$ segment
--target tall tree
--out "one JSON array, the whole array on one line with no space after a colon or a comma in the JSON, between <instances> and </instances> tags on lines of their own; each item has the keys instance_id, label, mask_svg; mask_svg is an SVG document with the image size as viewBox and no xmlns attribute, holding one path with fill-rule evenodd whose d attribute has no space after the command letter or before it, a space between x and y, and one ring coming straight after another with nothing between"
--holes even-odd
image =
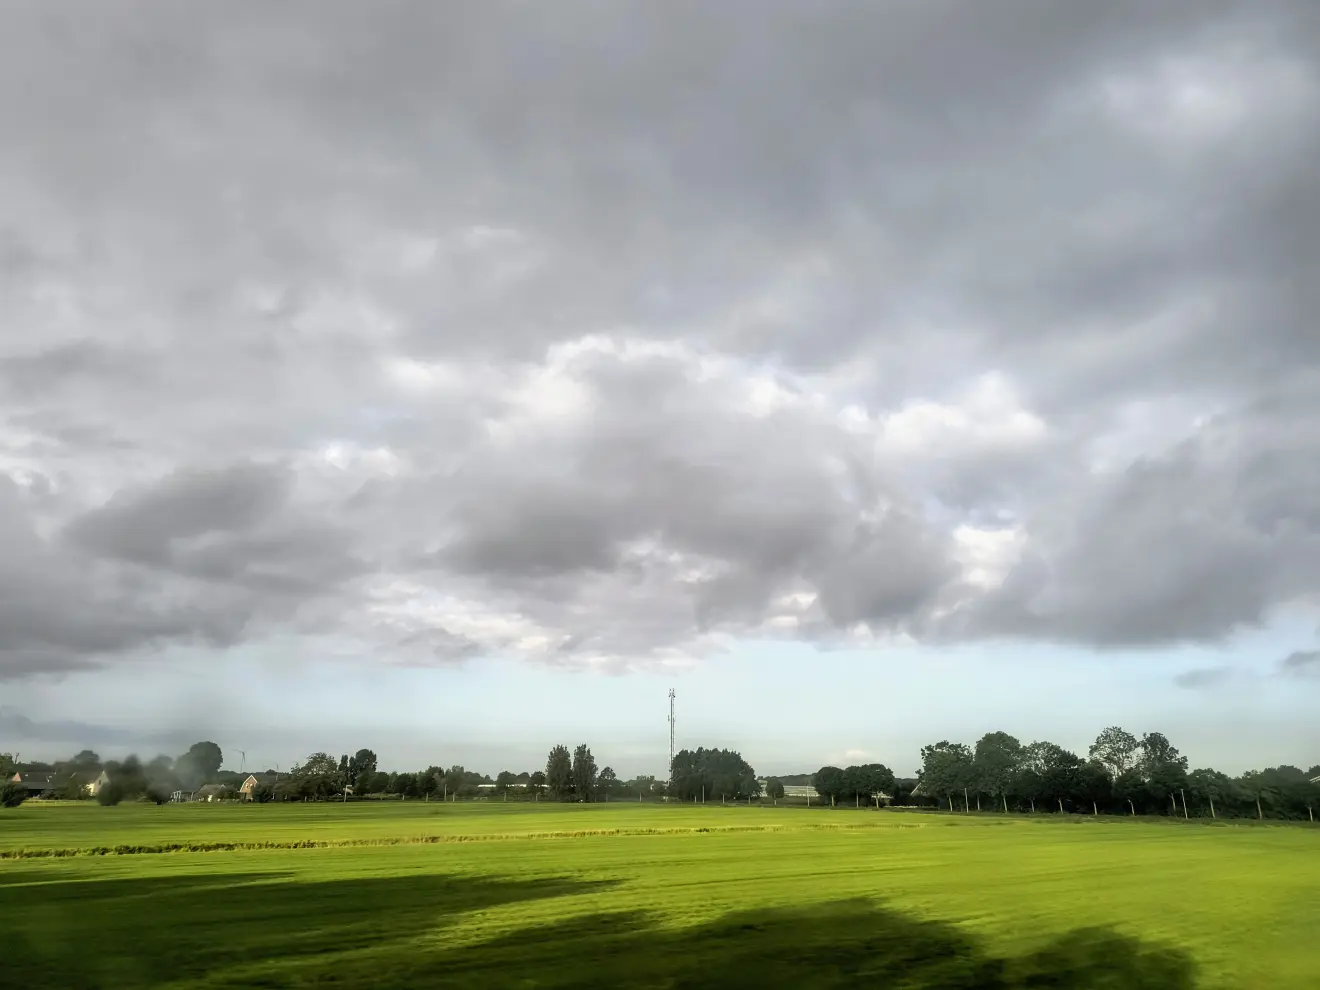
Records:
<instances>
[{"instance_id":1,"label":"tall tree","mask_svg":"<svg viewBox=\"0 0 1320 990\"><path fill-rule=\"evenodd\" d=\"M219 746L213 742L203 741L193 744L186 753L179 757L175 764L175 772L185 787L190 790L196 790L205 784L214 782L223 762L223 755Z\"/></svg>"},{"instance_id":2,"label":"tall tree","mask_svg":"<svg viewBox=\"0 0 1320 990\"><path fill-rule=\"evenodd\" d=\"M500 772L497 776L495 782L495 790L500 793L505 793L515 785L517 779L515 774L510 771L506 770Z\"/></svg>"},{"instance_id":3,"label":"tall tree","mask_svg":"<svg viewBox=\"0 0 1320 990\"><path fill-rule=\"evenodd\" d=\"M468 773L462 765L452 765L444 774L442 780L442 790L451 798L465 793L467 782Z\"/></svg>"},{"instance_id":4,"label":"tall tree","mask_svg":"<svg viewBox=\"0 0 1320 990\"><path fill-rule=\"evenodd\" d=\"M290 773L291 790L299 796L309 798L327 798L342 791L342 781L339 761L325 752L317 752L310 755L303 761L293 767Z\"/></svg>"},{"instance_id":5,"label":"tall tree","mask_svg":"<svg viewBox=\"0 0 1320 990\"><path fill-rule=\"evenodd\" d=\"M1000 806L1004 806L1017 776L1022 747L1019 739L1005 732L998 731L985 734L976 744L973 758L975 786L977 790L993 797Z\"/></svg>"},{"instance_id":6,"label":"tall tree","mask_svg":"<svg viewBox=\"0 0 1320 990\"><path fill-rule=\"evenodd\" d=\"M441 789L439 777L436 772L437 768L433 767L417 773L416 778L416 788L420 796L428 798ZM363 774L361 779L368 779L368 774Z\"/></svg>"},{"instance_id":7,"label":"tall tree","mask_svg":"<svg viewBox=\"0 0 1320 990\"><path fill-rule=\"evenodd\" d=\"M528 779L528 789L533 792L538 792L545 788L547 779L546 774L542 771L538 770L530 773Z\"/></svg>"},{"instance_id":8,"label":"tall tree","mask_svg":"<svg viewBox=\"0 0 1320 990\"><path fill-rule=\"evenodd\" d=\"M1105 768L1112 780L1117 781L1122 775L1135 768L1138 759L1140 744L1134 736L1116 725L1103 729L1089 749L1088 756Z\"/></svg>"},{"instance_id":9,"label":"tall tree","mask_svg":"<svg viewBox=\"0 0 1320 990\"><path fill-rule=\"evenodd\" d=\"M1188 800L1198 812L1208 814L1214 817L1226 817L1236 813L1243 800L1241 789L1225 774L1207 768L1195 770L1188 775L1187 794Z\"/></svg>"},{"instance_id":10,"label":"tall tree","mask_svg":"<svg viewBox=\"0 0 1320 990\"><path fill-rule=\"evenodd\" d=\"M784 785L780 779L776 777L772 777L767 779L765 786L765 792L767 797L775 800L782 799L785 795L785 789Z\"/></svg>"},{"instance_id":11,"label":"tall tree","mask_svg":"<svg viewBox=\"0 0 1320 990\"><path fill-rule=\"evenodd\" d=\"M925 746L921 750L922 767L918 774L924 792L938 799L948 799L953 807L952 796L963 796L965 789L974 785L974 760L972 751L964 744L942 740L937 743Z\"/></svg>"},{"instance_id":12,"label":"tall tree","mask_svg":"<svg viewBox=\"0 0 1320 990\"><path fill-rule=\"evenodd\" d=\"M694 750L685 749L676 754L672 763L668 793L682 800L691 800L704 794L709 798L722 796L727 798L744 799L758 795L761 791L753 768L734 750L698 748Z\"/></svg>"},{"instance_id":13,"label":"tall tree","mask_svg":"<svg viewBox=\"0 0 1320 990\"><path fill-rule=\"evenodd\" d=\"M618 792L619 787L619 781L616 773L613 768L607 766L601 770L597 781L601 792L607 795Z\"/></svg>"},{"instance_id":14,"label":"tall tree","mask_svg":"<svg viewBox=\"0 0 1320 990\"><path fill-rule=\"evenodd\" d=\"M597 782L597 766L593 756L587 745L584 743L577 746L572 756L572 773L574 794L579 801L591 801L595 798Z\"/></svg>"},{"instance_id":15,"label":"tall tree","mask_svg":"<svg viewBox=\"0 0 1320 990\"><path fill-rule=\"evenodd\" d=\"M417 776L413 773L397 773L391 781L391 792L399 795L403 798L420 796L417 786Z\"/></svg>"},{"instance_id":16,"label":"tall tree","mask_svg":"<svg viewBox=\"0 0 1320 990\"><path fill-rule=\"evenodd\" d=\"M548 754L545 776L548 795L555 800L565 801L573 799L574 780L571 754L565 745L556 745Z\"/></svg>"},{"instance_id":17,"label":"tall tree","mask_svg":"<svg viewBox=\"0 0 1320 990\"><path fill-rule=\"evenodd\" d=\"M861 767L863 774L862 779L863 789L860 793L864 799L884 794L893 797L896 781L894 773L886 766L882 764L868 764Z\"/></svg>"},{"instance_id":18,"label":"tall tree","mask_svg":"<svg viewBox=\"0 0 1320 990\"><path fill-rule=\"evenodd\" d=\"M1173 796L1187 785L1188 762L1162 733L1144 733L1141 743L1138 767L1153 804L1157 802L1162 812L1174 813Z\"/></svg>"},{"instance_id":19,"label":"tall tree","mask_svg":"<svg viewBox=\"0 0 1320 990\"><path fill-rule=\"evenodd\" d=\"M849 782L843 769L833 766L823 766L813 775L812 785L821 797L833 803L844 799L849 796L848 791Z\"/></svg>"},{"instance_id":20,"label":"tall tree","mask_svg":"<svg viewBox=\"0 0 1320 990\"><path fill-rule=\"evenodd\" d=\"M378 767L377 755L370 749L363 748L357 751L348 761L348 776L356 792L360 791L364 782L363 778L376 772Z\"/></svg>"}]
</instances>

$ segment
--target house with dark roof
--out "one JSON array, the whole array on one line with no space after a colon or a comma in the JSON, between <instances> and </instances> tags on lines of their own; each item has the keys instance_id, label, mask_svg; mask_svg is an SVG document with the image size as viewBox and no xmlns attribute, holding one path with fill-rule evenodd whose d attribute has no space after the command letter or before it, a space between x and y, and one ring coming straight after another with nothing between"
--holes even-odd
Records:
<instances>
[{"instance_id":1,"label":"house with dark roof","mask_svg":"<svg viewBox=\"0 0 1320 990\"><path fill-rule=\"evenodd\" d=\"M55 773L41 772L18 771L10 779L14 782L23 785L32 797L41 797L52 791L55 786Z\"/></svg>"}]
</instances>

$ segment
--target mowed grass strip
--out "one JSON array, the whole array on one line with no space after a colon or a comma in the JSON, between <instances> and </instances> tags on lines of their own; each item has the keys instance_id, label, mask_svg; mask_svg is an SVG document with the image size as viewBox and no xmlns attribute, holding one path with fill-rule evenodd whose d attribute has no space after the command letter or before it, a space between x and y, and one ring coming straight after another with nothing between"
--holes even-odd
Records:
<instances>
[{"instance_id":1,"label":"mowed grass strip","mask_svg":"<svg viewBox=\"0 0 1320 990\"><path fill-rule=\"evenodd\" d=\"M133 987L236 986L625 986L852 986L859 980L914 987L1007 986L1313 987L1320 985L1319 832L1298 827L1233 829L1103 820L1072 828L1063 820L1019 819L1002 828L992 819L769 810L771 830L729 831L730 818L752 819L757 809L605 808L506 810L461 805L442 814L451 835L568 832L596 833L531 842L458 842L59 860L10 860L0 866L0 951L15 985ZM428 820L426 814L347 806L338 817L275 806L224 810L219 818L176 818L206 832L225 817L244 826L263 820L282 834L295 823L318 823L340 838L354 838L354 827ZM93 837L82 808L32 810L47 835ZM816 828L834 817L874 823L850 828ZM51 823L67 814L79 818L78 827Z\"/></svg>"}]
</instances>

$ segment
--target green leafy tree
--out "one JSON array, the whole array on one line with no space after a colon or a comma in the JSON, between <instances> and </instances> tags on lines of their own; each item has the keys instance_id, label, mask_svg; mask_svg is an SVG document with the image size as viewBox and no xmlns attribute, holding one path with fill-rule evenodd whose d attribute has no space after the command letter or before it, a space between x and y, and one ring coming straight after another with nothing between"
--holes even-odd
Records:
<instances>
[{"instance_id":1,"label":"green leafy tree","mask_svg":"<svg viewBox=\"0 0 1320 990\"><path fill-rule=\"evenodd\" d=\"M566 746L556 745L548 754L545 775L547 793L553 800L566 801L573 799L574 779L571 754Z\"/></svg>"},{"instance_id":2,"label":"green leafy tree","mask_svg":"<svg viewBox=\"0 0 1320 990\"><path fill-rule=\"evenodd\" d=\"M0 753L0 780L11 778L18 770L18 766L12 754L7 753Z\"/></svg>"},{"instance_id":3,"label":"green leafy tree","mask_svg":"<svg viewBox=\"0 0 1320 990\"><path fill-rule=\"evenodd\" d=\"M449 796L464 796L467 779L467 772L462 765L452 765L445 773L442 779L442 791Z\"/></svg>"},{"instance_id":4,"label":"green leafy tree","mask_svg":"<svg viewBox=\"0 0 1320 990\"><path fill-rule=\"evenodd\" d=\"M867 764L859 768L862 772L861 780L862 784L861 796L865 801L873 796L885 795L892 797L894 793L896 780L892 770L883 764Z\"/></svg>"},{"instance_id":5,"label":"green leafy tree","mask_svg":"<svg viewBox=\"0 0 1320 990\"><path fill-rule=\"evenodd\" d=\"M619 792L620 787L620 783L615 772L612 768L607 766L601 770L597 781L600 792L608 796Z\"/></svg>"},{"instance_id":6,"label":"green leafy tree","mask_svg":"<svg viewBox=\"0 0 1320 990\"><path fill-rule=\"evenodd\" d=\"M1152 805L1158 806L1163 813L1174 813L1174 796L1187 785L1188 760L1169 741L1163 734L1157 732L1143 734L1137 767L1144 781Z\"/></svg>"},{"instance_id":7,"label":"green leafy tree","mask_svg":"<svg viewBox=\"0 0 1320 990\"><path fill-rule=\"evenodd\" d=\"M547 782L547 778L545 772L538 770L530 773L528 779L528 786L529 790L535 793L545 789Z\"/></svg>"},{"instance_id":8,"label":"green leafy tree","mask_svg":"<svg viewBox=\"0 0 1320 990\"><path fill-rule=\"evenodd\" d=\"M1190 804L1196 809L1214 817L1228 817L1239 813L1244 797L1241 790L1229 776L1209 768L1192 771L1188 776L1186 795Z\"/></svg>"},{"instance_id":9,"label":"green leafy tree","mask_svg":"<svg viewBox=\"0 0 1320 990\"><path fill-rule=\"evenodd\" d=\"M363 789L364 777L375 773L378 768L378 762L376 754L370 749L363 748L357 751L353 756L348 759L347 772L348 779L353 786L355 793L366 793Z\"/></svg>"},{"instance_id":10,"label":"green leafy tree","mask_svg":"<svg viewBox=\"0 0 1320 990\"><path fill-rule=\"evenodd\" d=\"M717 797L737 800L757 796L761 791L753 768L734 750L699 748L695 750L685 749L676 754L672 763L668 793L684 801L700 798L703 794L709 799Z\"/></svg>"},{"instance_id":11,"label":"green leafy tree","mask_svg":"<svg viewBox=\"0 0 1320 990\"><path fill-rule=\"evenodd\" d=\"M390 782L390 777L388 773L379 770L362 776L363 784L362 794L381 794L388 793Z\"/></svg>"},{"instance_id":12,"label":"green leafy tree","mask_svg":"<svg viewBox=\"0 0 1320 990\"><path fill-rule=\"evenodd\" d=\"M516 784L517 778L513 772L506 770L500 772L497 776L495 782L495 788L498 793L506 793Z\"/></svg>"},{"instance_id":13,"label":"green leafy tree","mask_svg":"<svg viewBox=\"0 0 1320 990\"><path fill-rule=\"evenodd\" d=\"M952 809L954 795L962 796L967 788L975 785L973 752L964 744L942 740L934 744L924 746L921 751L922 766L918 773L921 789L931 797L948 800Z\"/></svg>"},{"instance_id":14,"label":"green leafy tree","mask_svg":"<svg viewBox=\"0 0 1320 990\"><path fill-rule=\"evenodd\" d=\"M576 747L572 759L572 774L574 795L581 801L593 801L596 795L597 781L597 767L596 762L588 746L584 743Z\"/></svg>"},{"instance_id":15,"label":"green leafy tree","mask_svg":"<svg viewBox=\"0 0 1320 990\"><path fill-rule=\"evenodd\" d=\"M1111 780L1115 781L1136 767L1140 755L1141 743L1131 734L1116 725L1103 729L1089 749L1088 756L1105 768Z\"/></svg>"},{"instance_id":16,"label":"green leafy tree","mask_svg":"<svg viewBox=\"0 0 1320 990\"><path fill-rule=\"evenodd\" d=\"M342 792L341 762L323 751L310 754L302 763L294 765L290 774L290 790L295 795L309 800L326 799Z\"/></svg>"},{"instance_id":17,"label":"green leafy tree","mask_svg":"<svg viewBox=\"0 0 1320 990\"><path fill-rule=\"evenodd\" d=\"M1014 790L1034 806L1042 801L1056 806L1061 802L1077 804L1086 799L1079 797L1082 786L1082 769L1086 761L1079 756L1052 742L1039 741L1022 748L1019 772Z\"/></svg>"},{"instance_id":18,"label":"green leafy tree","mask_svg":"<svg viewBox=\"0 0 1320 990\"><path fill-rule=\"evenodd\" d=\"M778 800L783 798L785 794L785 790L784 785L778 777L772 777L767 779L765 786L765 790L766 796L774 800Z\"/></svg>"},{"instance_id":19,"label":"green leafy tree","mask_svg":"<svg viewBox=\"0 0 1320 990\"><path fill-rule=\"evenodd\" d=\"M433 767L416 774L416 789L419 795L425 799L429 798L442 789L437 771L438 768Z\"/></svg>"},{"instance_id":20,"label":"green leafy tree","mask_svg":"<svg viewBox=\"0 0 1320 990\"><path fill-rule=\"evenodd\" d=\"M976 744L973 757L973 768L976 790L994 798L997 806L1005 806L1018 775L1022 746L1017 738L1005 732L998 731L985 734Z\"/></svg>"},{"instance_id":21,"label":"green leafy tree","mask_svg":"<svg viewBox=\"0 0 1320 990\"><path fill-rule=\"evenodd\" d=\"M812 776L812 785L821 797L834 803L847 797L849 784L843 769L833 766L823 766Z\"/></svg>"},{"instance_id":22,"label":"green leafy tree","mask_svg":"<svg viewBox=\"0 0 1320 990\"><path fill-rule=\"evenodd\" d=\"M29 790L22 784L11 779L16 770L0 781L0 807L11 808L17 807L27 799Z\"/></svg>"}]
</instances>

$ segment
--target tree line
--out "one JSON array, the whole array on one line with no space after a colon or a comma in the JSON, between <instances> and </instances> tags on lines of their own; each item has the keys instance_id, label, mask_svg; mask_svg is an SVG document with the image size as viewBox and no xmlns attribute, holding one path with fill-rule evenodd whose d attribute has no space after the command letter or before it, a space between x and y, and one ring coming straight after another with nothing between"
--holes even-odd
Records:
<instances>
[{"instance_id":1,"label":"tree line","mask_svg":"<svg viewBox=\"0 0 1320 990\"><path fill-rule=\"evenodd\" d=\"M1163 733L1153 732L1137 737L1117 726L1102 731L1083 757L1047 740L1025 743L1003 731L986 733L974 746L942 740L923 747L917 778L899 779L883 763L821 768L813 774L769 778L763 784L739 752L722 749L683 749L674 756L667 781L644 775L622 781L609 766L599 769L589 746L555 746L548 753L544 770L501 771L494 779L459 765L408 772L384 772L371 748L335 758L326 752L313 753L282 774L272 770L255 773L257 785L250 795L256 801L306 801L388 797L452 800L490 794L506 799L585 802L662 797L680 801L783 799L785 784L812 783L822 800L834 805L885 803L940 807L953 810L1046 811L1109 814L1312 819L1320 800L1320 764L1307 771L1289 765L1247 772L1235 777L1209 768L1193 769ZM125 800L168 801L174 795L210 787L217 798L236 797L247 773L222 770L223 754L217 743L202 740L177 757L162 755L144 763L136 756L104 761L88 749L57 763L26 763L22 769L53 774L50 796L70 799L90 797L87 784L107 775L95 798L108 805ZM10 755L0 753L0 803L18 804L29 792L7 780L19 768Z\"/></svg>"},{"instance_id":2,"label":"tree line","mask_svg":"<svg viewBox=\"0 0 1320 990\"><path fill-rule=\"evenodd\" d=\"M202 741L194 744L184 753L174 758L163 754L145 763L134 754L120 760L103 761L94 751L84 750L69 759L52 763L25 763L21 770L52 775L51 786L47 792L52 798L79 799L91 797L89 789L104 773L108 779L94 797L103 804L113 805L127 799L149 800L159 804L166 803L177 791L193 791L215 781L220 773L224 754L215 742ZM21 768L9 753L0 753L0 781L6 781ZM10 805L17 804L27 796L26 788L14 787L6 791L2 801Z\"/></svg>"},{"instance_id":3,"label":"tree line","mask_svg":"<svg viewBox=\"0 0 1320 990\"><path fill-rule=\"evenodd\" d=\"M1050 741L1023 743L1005 731L988 732L973 747L944 740L922 747L917 786L913 793L917 802L959 810L1045 811L1214 818L1246 817L1314 820L1315 809L1320 806L1320 764L1306 771L1290 766L1248 771L1236 777L1208 768L1189 770L1189 760L1159 731L1138 737L1115 725L1102 730L1084 758Z\"/></svg>"}]
</instances>

